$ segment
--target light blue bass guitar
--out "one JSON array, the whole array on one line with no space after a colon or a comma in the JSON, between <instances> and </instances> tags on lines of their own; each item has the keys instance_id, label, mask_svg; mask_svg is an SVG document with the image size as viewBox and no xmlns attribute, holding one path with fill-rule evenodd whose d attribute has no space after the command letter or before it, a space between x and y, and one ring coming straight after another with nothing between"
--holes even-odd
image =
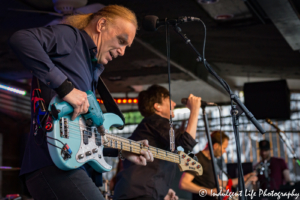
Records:
<instances>
[{"instance_id":1,"label":"light blue bass guitar","mask_svg":"<svg viewBox=\"0 0 300 200\"><path fill-rule=\"evenodd\" d=\"M87 95L90 106L88 113L77 117L74 121L71 121L73 111L73 107L56 96L51 101L49 107L53 119L52 124L52 129L47 134L48 150L53 161L57 167L63 170L68 170L75 169L88 162L97 172L106 172L111 170L113 167L107 164L103 156L103 148L106 147L124 150L139 154L142 149L151 151L154 157L160 159L176 163L178 164L181 171L194 171L198 175L202 175L202 166L196 161L183 152L179 151L178 154L156 148L151 146L147 147L140 143L108 133L108 131L112 126L119 127L124 125L120 117L111 113L107 113L103 114L93 92L87 91Z\"/></svg>"}]
</instances>

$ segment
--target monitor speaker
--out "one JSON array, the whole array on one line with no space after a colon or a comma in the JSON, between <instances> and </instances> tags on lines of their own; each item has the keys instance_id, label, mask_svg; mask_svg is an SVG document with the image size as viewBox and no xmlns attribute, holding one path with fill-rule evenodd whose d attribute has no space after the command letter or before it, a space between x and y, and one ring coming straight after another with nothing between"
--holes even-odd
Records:
<instances>
[{"instance_id":1,"label":"monitor speaker","mask_svg":"<svg viewBox=\"0 0 300 200\"><path fill-rule=\"evenodd\" d=\"M290 119L290 91L287 84L286 80L281 80L277 81L263 82L244 83L244 89L245 105L254 116L258 119L263 119L267 118L274 119L280 119L285 120Z\"/></svg>"}]
</instances>

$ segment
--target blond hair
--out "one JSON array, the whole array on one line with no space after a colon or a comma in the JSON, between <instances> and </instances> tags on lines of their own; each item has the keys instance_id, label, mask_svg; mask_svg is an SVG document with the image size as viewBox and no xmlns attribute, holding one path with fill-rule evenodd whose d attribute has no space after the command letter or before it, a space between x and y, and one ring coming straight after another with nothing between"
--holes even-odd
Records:
<instances>
[{"instance_id":1,"label":"blond hair","mask_svg":"<svg viewBox=\"0 0 300 200\"><path fill-rule=\"evenodd\" d=\"M94 19L99 19L103 17L107 18L108 22L114 23L114 20L118 17L120 17L132 23L136 28L137 30L138 26L136 16L133 11L125 7L117 5L110 5L101 9L95 13L85 14L81 14L77 15L69 16L62 21L63 24L67 24L72 26L78 29L82 30L87 27L88 24Z\"/></svg>"}]
</instances>

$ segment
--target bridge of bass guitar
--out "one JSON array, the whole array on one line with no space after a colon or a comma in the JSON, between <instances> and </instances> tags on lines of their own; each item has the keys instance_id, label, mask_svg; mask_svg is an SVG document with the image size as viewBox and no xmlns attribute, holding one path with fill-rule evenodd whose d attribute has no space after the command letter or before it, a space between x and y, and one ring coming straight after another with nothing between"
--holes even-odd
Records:
<instances>
[{"instance_id":1,"label":"bridge of bass guitar","mask_svg":"<svg viewBox=\"0 0 300 200\"><path fill-rule=\"evenodd\" d=\"M96 171L100 172L111 171L111 166L107 164L103 157L103 149L102 138L100 134L95 126L87 126L84 119L81 117L76 118L74 121L71 121L69 116L64 116L59 121L59 129L54 129L53 136L56 139L55 144L61 148L60 152L56 151L59 149L53 147L52 145L48 146L51 148L50 153L53 160L58 167L65 170L74 169L88 162ZM62 146L57 140L61 141L64 145L68 145L69 151L59 146ZM61 155L57 155L58 152ZM49 134L52 135L52 133Z\"/></svg>"}]
</instances>

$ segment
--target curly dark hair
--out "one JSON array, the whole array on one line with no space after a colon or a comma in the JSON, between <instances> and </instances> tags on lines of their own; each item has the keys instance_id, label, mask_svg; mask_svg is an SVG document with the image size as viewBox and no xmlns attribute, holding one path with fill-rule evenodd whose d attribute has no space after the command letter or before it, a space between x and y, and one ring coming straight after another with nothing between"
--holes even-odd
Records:
<instances>
[{"instance_id":1,"label":"curly dark hair","mask_svg":"<svg viewBox=\"0 0 300 200\"><path fill-rule=\"evenodd\" d=\"M223 141L227 139L228 141L229 139L229 137L224 133L226 132L222 131L216 130L217 131L213 131L211 134L212 144L213 144L217 143L221 145L221 134L222 136L222 142L225 142Z\"/></svg>"},{"instance_id":2,"label":"curly dark hair","mask_svg":"<svg viewBox=\"0 0 300 200\"><path fill-rule=\"evenodd\" d=\"M157 85L153 85L148 88L148 89L143 91L139 93L138 100L138 106L140 113L141 111L142 116L147 117L155 113L154 104L157 103L161 104L163 99L169 97L169 91L165 88L161 86Z\"/></svg>"}]
</instances>

